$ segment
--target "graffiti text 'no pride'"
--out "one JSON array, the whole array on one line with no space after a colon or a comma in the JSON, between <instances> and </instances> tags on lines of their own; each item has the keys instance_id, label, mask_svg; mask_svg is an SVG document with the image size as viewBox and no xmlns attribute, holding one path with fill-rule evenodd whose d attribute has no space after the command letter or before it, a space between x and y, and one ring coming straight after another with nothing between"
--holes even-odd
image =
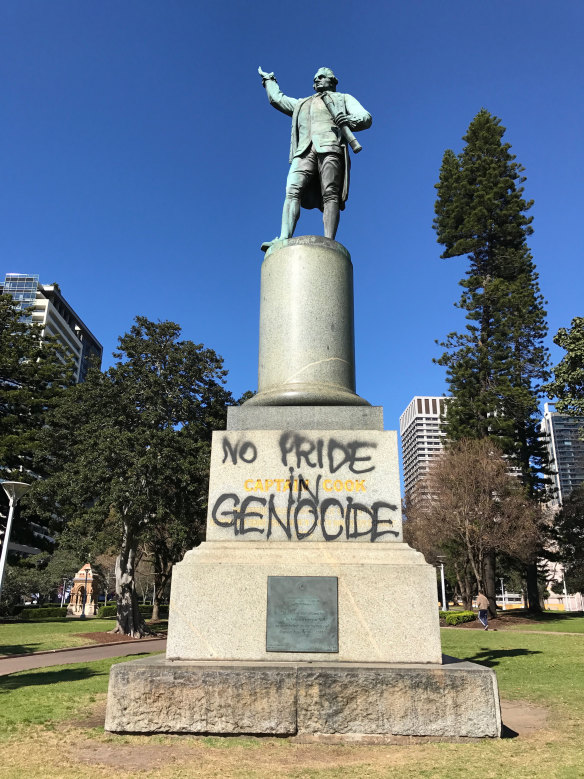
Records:
<instances>
[{"instance_id":1,"label":"graffiti text 'no pride'","mask_svg":"<svg viewBox=\"0 0 584 779\"><path fill-rule=\"evenodd\" d=\"M375 465L372 461L372 451L377 447L377 443L358 439L347 442L342 442L332 437L327 439L321 438L314 439L294 432L285 432L279 438L279 448L282 465L287 466L327 469L332 475L345 466L354 474L362 474L374 471ZM256 444L249 440L233 442L225 435L222 441L223 455L222 465L229 460L235 465L240 461L247 464L253 463L257 459L258 451Z\"/></svg>"}]
</instances>

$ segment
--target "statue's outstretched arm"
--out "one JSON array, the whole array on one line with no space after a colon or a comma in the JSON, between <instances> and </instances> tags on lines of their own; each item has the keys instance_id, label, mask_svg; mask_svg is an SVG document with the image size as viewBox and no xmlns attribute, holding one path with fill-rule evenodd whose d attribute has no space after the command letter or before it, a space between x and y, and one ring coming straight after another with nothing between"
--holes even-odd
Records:
<instances>
[{"instance_id":1,"label":"statue's outstretched arm","mask_svg":"<svg viewBox=\"0 0 584 779\"><path fill-rule=\"evenodd\" d=\"M266 73L259 66L258 71L262 79L262 84L265 88L270 103L278 110L287 115L292 115L295 106L298 100L287 96L282 93L277 83L274 73Z\"/></svg>"}]
</instances>

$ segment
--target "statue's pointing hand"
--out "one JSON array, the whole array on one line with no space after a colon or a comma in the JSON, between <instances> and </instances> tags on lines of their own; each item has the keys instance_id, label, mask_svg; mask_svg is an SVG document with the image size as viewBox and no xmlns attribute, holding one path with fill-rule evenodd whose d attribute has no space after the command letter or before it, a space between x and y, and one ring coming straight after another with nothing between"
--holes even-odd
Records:
<instances>
[{"instance_id":1,"label":"statue's pointing hand","mask_svg":"<svg viewBox=\"0 0 584 779\"><path fill-rule=\"evenodd\" d=\"M261 68L261 67L262 66L258 67L258 72L261 77L263 82L267 80L271 79L275 80L274 72L268 73L264 72Z\"/></svg>"}]
</instances>

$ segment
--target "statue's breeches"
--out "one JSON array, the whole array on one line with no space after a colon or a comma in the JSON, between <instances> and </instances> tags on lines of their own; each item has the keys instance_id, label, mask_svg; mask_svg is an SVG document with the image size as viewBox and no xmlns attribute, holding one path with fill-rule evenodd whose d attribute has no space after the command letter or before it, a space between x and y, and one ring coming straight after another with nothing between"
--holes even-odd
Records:
<instances>
[{"instance_id":1,"label":"statue's breeches","mask_svg":"<svg viewBox=\"0 0 584 779\"><path fill-rule=\"evenodd\" d=\"M320 153L316 152L312 145L302 155L293 158L287 179L286 188L286 197L292 199L301 199L306 189L310 184L314 176L318 174L323 203L330 202L340 202L344 176L344 156L342 150Z\"/></svg>"}]
</instances>

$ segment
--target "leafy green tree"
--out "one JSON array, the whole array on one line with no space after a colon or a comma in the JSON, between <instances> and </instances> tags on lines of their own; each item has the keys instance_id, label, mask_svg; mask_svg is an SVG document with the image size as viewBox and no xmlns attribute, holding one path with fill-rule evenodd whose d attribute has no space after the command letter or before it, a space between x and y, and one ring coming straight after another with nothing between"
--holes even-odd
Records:
<instances>
[{"instance_id":1,"label":"leafy green tree","mask_svg":"<svg viewBox=\"0 0 584 779\"><path fill-rule=\"evenodd\" d=\"M6 573L6 587L3 587L1 608L9 612L11 608L25 600L36 600L41 604L55 600L63 583L63 579L71 580L82 565L82 559L76 551L63 547L59 547L50 553L42 553L29 557L18 559L12 564L8 566Z\"/></svg>"},{"instance_id":2,"label":"leafy green tree","mask_svg":"<svg viewBox=\"0 0 584 779\"><path fill-rule=\"evenodd\" d=\"M554 370L554 379L546 386L549 396L557 398L556 411L584 417L584 317L576 317L572 320L570 329L561 328L554 338L554 343L566 351L566 354Z\"/></svg>"},{"instance_id":3,"label":"leafy green tree","mask_svg":"<svg viewBox=\"0 0 584 779\"><path fill-rule=\"evenodd\" d=\"M438 242L444 246L443 259L467 254L469 264L465 277L460 283L463 290L458 306L466 312L467 325L463 333L449 333L443 345L446 352L436 361L445 367L452 399L447 406L447 434L450 440L490 437L496 441L520 475L528 495L537 500L544 494L547 463L546 449L539 432L539 402L543 384L548 378L549 356L543 341L547 333L546 314L534 264L526 239L532 232L532 218L526 214L533 203L523 198L523 167L517 163L508 143L503 141L504 129L498 119L483 108L472 121L464 138L465 146L458 156L451 149L445 152L440 173L434 223ZM487 595L493 600L495 578L494 555L485 555ZM540 609L532 564L529 587L531 608Z\"/></svg>"},{"instance_id":4,"label":"leafy green tree","mask_svg":"<svg viewBox=\"0 0 584 779\"><path fill-rule=\"evenodd\" d=\"M174 563L183 558L185 553L203 540L206 522L207 500L207 487L198 495L197 502L182 510L174 510L168 513L164 522L157 522L150 525L144 539L143 550L145 557L151 561L153 570L153 608L152 617L154 621L158 619L160 602L169 587ZM203 457L197 457L183 463L188 469L183 475L185 485L192 480L199 484L207 484L209 465L208 457L210 453L208 449ZM256 393L247 390L237 401L237 405L241 405ZM183 497L187 500L192 499L187 489L183 489L177 499ZM184 522L184 518L191 510L193 521ZM201 473L196 471L202 468Z\"/></svg>"},{"instance_id":5,"label":"leafy green tree","mask_svg":"<svg viewBox=\"0 0 584 779\"><path fill-rule=\"evenodd\" d=\"M86 381L64 395L50 416L43 457L59 467L36 493L37 506L50 512L55 505L68 522L68 532L93 536L93 543L104 551L116 541L119 551L116 562L117 624L115 631L141 638L147 630L139 611L134 578L140 544L160 549L161 536L170 547L169 557L174 562L201 537L205 519L211 432L225 426L226 405L233 400L224 386L226 372L221 358L212 350L180 338L181 328L173 322L154 322L138 316L131 330L120 338L116 364L105 372L90 370Z\"/></svg>"},{"instance_id":6,"label":"leafy green tree","mask_svg":"<svg viewBox=\"0 0 584 779\"><path fill-rule=\"evenodd\" d=\"M7 479L27 480L42 475L33 465L34 454L38 444L39 435L46 422L46 415L64 388L73 382L71 363L60 353L56 338L43 337L40 325L26 322L10 295L1 295L0 300L0 478Z\"/></svg>"},{"instance_id":7,"label":"leafy green tree","mask_svg":"<svg viewBox=\"0 0 584 779\"><path fill-rule=\"evenodd\" d=\"M18 560L13 564L8 565L6 569L2 592L2 600L0 604L0 615L12 615L17 607L21 609L24 603L37 602L42 605L50 594L50 584L46 573L34 557L23 560Z\"/></svg>"},{"instance_id":8,"label":"leafy green tree","mask_svg":"<svg viewBox=\"0 0 584 779\"><path fill-rule=\"evenodd\" d=\"M153 605L152 620L158 620L160 603L168 589L171 578L173 565L184 557L185 552L198 545L204 538L207 498L206 493L196 496L197 503L178 514L169 515L167 521L152 523L145 534L144 555L151 562L153 573ZM207 484L208 458L198 458L196 463L191 461L193 465L206 466L205 472L197 476L190 474L198 484ZM185 516L190 517L190 521L185 522ZM185 495L188 500L189 494L185 489Z\"/></svg>"},{"instance_id":9,"label":"leafy green tree","mask_svg":"<svg viewBox=\"0 0 584 779\"><path fill-rule=\"evenodd\" d=\"M27 322L10 295L1 295L0 300L0 479L31 482L47 474L45 470L33 464L42 431L46 424L47 415L59 396L73 381L72 361L59 351L59 345L55 337L43 337L40 325ZM46 537L39 539L31 530L30 521L36 519L25 496L18 506L10 540L36 547L47 548ZM8 509L8 500L3 490L0 490L0 535L3 535Z\"/></svg>"}]
</instances>

